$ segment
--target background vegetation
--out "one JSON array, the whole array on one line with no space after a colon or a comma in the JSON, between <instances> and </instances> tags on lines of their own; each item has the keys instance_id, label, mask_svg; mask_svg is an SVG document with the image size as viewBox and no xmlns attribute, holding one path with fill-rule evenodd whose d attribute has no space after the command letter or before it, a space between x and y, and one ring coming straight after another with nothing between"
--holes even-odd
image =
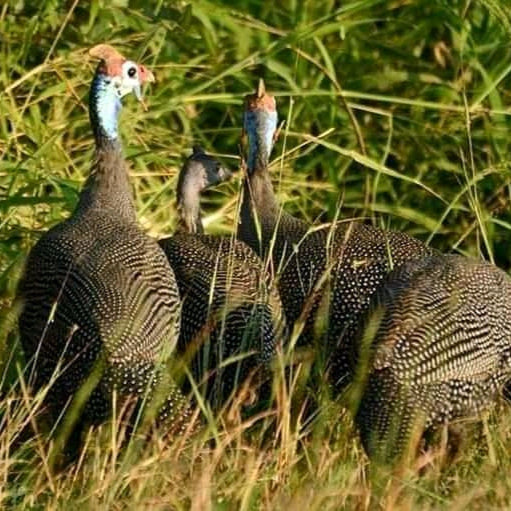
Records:
<instances>
[{"instance_id":1,"label":"background vegetation","mask_svg":"<svg viewBox=\"0 0 511 511\"><path fill-rule=\"evenodd\" d=\"M7 0L0 5L0 334L4 367L9 354L7 339L14 320L13 297L25 256L41 232L70 215L91 162L92 142L87 113L88 87L95 64L85 56L90 45L107 41L154 70L158 82L147 91L148 112L128 99L123 114L122 130L141 223L155 237L173 232L175 188L177 169L195 142L237 167L243 95L253 90L260 75L277 98L280 116L288 122L274 153L273 171L280 198L289 212L315 222L359 216L380 225L409 232L438 248L493 260L507 271L511 265L510 234L511 25L509 0L299 0L151 1L143 0L41 1ZM288 413L288 396L281 395L273 412L248 423L230 414L210 421L207 429L175 445L157 438L142 451L120 452L115 431L107 426L91 437L80 462L61 475L49 472L47 448L42 441L19 442L19 431L32 419L38 404L8 388L16 379L12 368L4 376L0 445L0 500L5 507L69 508L234 509L359 509L385 507L416 509L510 508L510 412L492 413L455 463L445 464L445 456L421 459L427 470L404 475L393 487L372 476L348 417L333 403L326 403L320 416L301 430ZM207 229L211 232L233 232L238 184L236 180L206 197Z\"/></svg>"}]
</instances>

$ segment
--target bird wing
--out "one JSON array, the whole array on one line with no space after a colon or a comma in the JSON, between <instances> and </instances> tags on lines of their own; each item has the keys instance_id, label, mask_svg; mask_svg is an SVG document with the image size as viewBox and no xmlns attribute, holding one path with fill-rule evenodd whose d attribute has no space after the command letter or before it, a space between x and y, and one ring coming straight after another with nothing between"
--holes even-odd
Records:
<instances>
[{"instance_id":1,"label":"bird wing","mask_svg":"<svg viewBox=\"0 0 511 511\"><path fill-rule=\"evenodd\" d=\"M427 383L457 379L483 379L500 368L509 338L509 324L498 312L509 305L506 299L509 292L509 283L502 272L489 265L460 258L433 257L420 262L407 265L390 275L378 297L377 305L372 307L373 315L378 311L379 324L373 339L372 368L377 370L389 367L398 379L418 383Z\"/></svg>"}]
</instances>

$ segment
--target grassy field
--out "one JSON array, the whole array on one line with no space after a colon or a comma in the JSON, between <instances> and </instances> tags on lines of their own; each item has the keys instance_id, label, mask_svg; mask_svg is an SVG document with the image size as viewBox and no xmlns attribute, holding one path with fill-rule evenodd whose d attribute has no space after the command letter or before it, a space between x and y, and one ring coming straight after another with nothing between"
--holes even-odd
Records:
<instances>
[{"instance_id":1,"label":"grassy field","mask_svg":"<svg viewBox=\"0 0 511 511\"><path fill-rule=\"evenodd\" d=\"M405 231L440 249L490 259L507 271L511 266L511 185L511 18L509 0L313 0L270 2L256 0L171 2L139 0L41 1L7 0L0 4L0 338L3 393L0 403L0 507L34 509L250 509L509 509L511 505L511 411L503 405L488 415L454 462L447 462L441 450L392 482L369 468L348 415L335 402L325 401L318 418L305 425L289 413L289 394L278 392L275 408L247 421L238 417L234 407L193 434L172 443L161 438L119 449L122 432L109 424L90 434L81 460L61 474L49 469L48 447L40 437L24 442L19 432L34 419L40 402L27 396L16 375L14 294L25 256L40 234L70 214L91 164L92 138L87 115L88 87L95 64L86 57L89 46L107 41L154 70L157 81L146 93L148 112L128 98L121 128L141 224L154 237L172 233L175 218L174 191L178 169L194 143L200 143L234 169L238 164L243 95L253 90L260 76L277 98L280 117L288 122L276 147L272 168L280 198L288 212L315 222L360 216L377 225ZM239 183L237 178L205 197L206 229L213 233L233 232Z\"/></svg>"}]
</instances>

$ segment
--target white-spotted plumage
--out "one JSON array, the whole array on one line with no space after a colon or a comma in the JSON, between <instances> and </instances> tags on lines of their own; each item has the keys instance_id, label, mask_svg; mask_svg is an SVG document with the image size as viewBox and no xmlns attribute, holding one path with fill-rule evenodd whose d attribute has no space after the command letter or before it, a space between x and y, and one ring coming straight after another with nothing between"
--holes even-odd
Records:
<instances>
[{"instance_id":1,"label":"white-spotted plumage","mask_svg":"<svg viewBox=\"0 0 511 511\"><path fill-rule=\"evenodd\" d=\"M277 346L282 341L284 328L281 302L276 288L271 284L261 261L249 247L236 239L203 234L200 212L200 195L203 190L228 178L230 174L213 158L196 148L181 170L177 189L179 220L179 230L174 236L159 241L175 273L183 301L180 340L180 352L192 351L191 369L193 376L213 406L220 406L248 376L255 372L258 382L267 378L270 363L276 352Z\"/></svg>"},{"instance_id":2,"label":"white-spotted plumage","mask_svg":"<svg viewBox=\"0 0 511 511\"><path fill-rule=\"evenodd\" d=\"M424 429L438 424L476 415L493 404L511 375L511 282L506 274L491 264L456 256L438 255L404 265L392 272L372 299L369 313L361 321L354 342L360 349L358 360L360 382L364 389L356 417L363 443L371 456L386 461L399 457L408 450ZM368 328L374 329L374 335L365 335Z\"/></svg>"},{"instance_id":3,"label":"white-spotted plumage","mask_svg":"<svg viewBox=\"0 0 511 511\"><path fill-rule=\"evenodd\" d=\"M114 390L118 395L119 404L130 398L143 399L162 392L164 396L160 416L167 416L172 409L176 424L183 425L189 412L183 396L174 384L167 382L164 389L158 388L167 378L165 366L176 344L179 330L179 294L174 275L158 244L140 231L136 221L126 166L117 134L117 118L120 106L119 96L141 84L140 80L126 85L122 94L118 93L119 84L113 85L112 70L122 68L122 56L106 45L99 45L102 60L95 74L90 95L91 123L95 134L96 154L91 173L82 191L78 205L71 217L45 233L30 252L18 291L24 305L19 320L21 340L30 368L31 382L36 391L51 382L46 401L52 418L56 420L94 369L99 366L99 376L85 407L85 421L100 422L110 414ZM143 73L152 76L144 67Z\"/></svg>"},{"instance_id":4,"label":"white-spotted plumage","mask_svg":"<svg viewBox=\"0 0 511 511\"><path fill-rule=\"evenodd\" d=\"M367 309L370 298L389 271L407 261L431 255L434 251L419 241L403 233L382 230L357 222L341 222L317 228L282 211L274 193L268 168L269 159L276 131L276 100L266 92L261 84L255 94L247 96L245 104L244 129L248 138L247 176L244 183L238 238L248 244L263 258L271 257L274 272L278 275L279 290L289 326L304 323L298 345L319 345L318 355L330 366L330 372L337 385L346 384L351 378L348 347L359 317Z\"/></svg>"}]
</instances>

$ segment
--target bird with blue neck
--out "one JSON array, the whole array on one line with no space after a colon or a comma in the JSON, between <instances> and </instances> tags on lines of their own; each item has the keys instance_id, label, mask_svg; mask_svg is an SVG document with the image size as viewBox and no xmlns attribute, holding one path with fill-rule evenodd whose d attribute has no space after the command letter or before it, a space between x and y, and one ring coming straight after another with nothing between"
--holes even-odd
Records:
<instances>
[{"instance_id":1,"label":"bird with blue neck","mask_svg":"<svg viewBox=\"0 0 511 511\"><path fill-rule=\"evenodd\" d=\"M46 388L45 406L52 423L62 430L64 439L89 423L100 423L111 415L114 403L153 401L153 395L158 402L157 418L181 424L187 413L187 403L166 370L179 335L179 294L174 274L158 244L139 229L131 191L127 166L122 151L118 122L122 98L132 91L140 101L142 84L154 81L154 75L143 66L125 58L110 45L100 44L89 51L90 56L100 60L92 80L89 98L90 119L95 143L95 153L90 172L81 192L77 206L68 219L56 225L43 235L30 252L19 288L22 309L19 320L20 338L29 366L31 389L36 393ZM67 409L74 421L62 419Z\"/></svg>"}]
</instances>

